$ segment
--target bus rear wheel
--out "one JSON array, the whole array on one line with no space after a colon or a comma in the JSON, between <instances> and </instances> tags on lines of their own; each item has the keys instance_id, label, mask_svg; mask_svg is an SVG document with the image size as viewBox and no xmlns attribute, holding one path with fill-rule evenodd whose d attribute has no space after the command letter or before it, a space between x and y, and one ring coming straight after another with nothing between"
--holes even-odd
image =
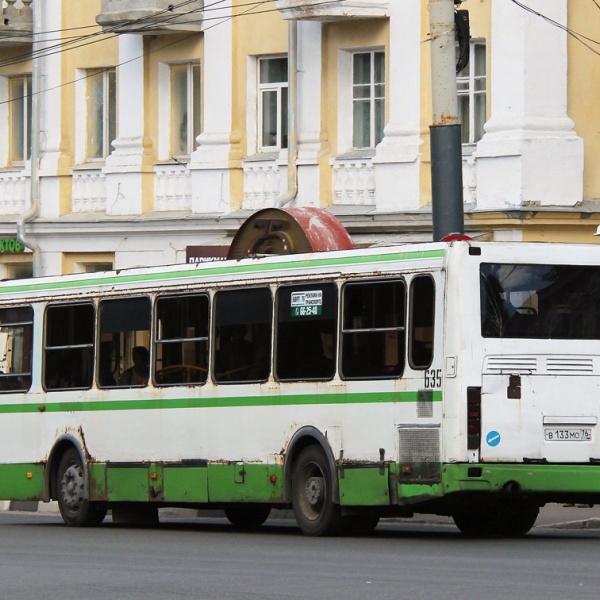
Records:
<instances>
[{"instance_id":1,"label":"bus rear wheel","mask_svg":"<svg viewBox=\"0 0 600 600\"><path fill-rule=\"evenodd\" d=\"M241 530L252 530L257 529L264 524L270 515L271 509L270 505L255 504L237 504L228 506L224 510L225 514L227 518L234 527Z\"/></svg>"},{"instance_id":2,"label":"bus rear wheel","mask_svg":"<svg viewBox=\"0 0 600 600\"><path fill-rule=\"evenodd\" d=\"M471 537L522 537L532 528L539 514L539 506L531 504L522 503L499 504L475 506L463 511L458 512L453 515L454 521L459 530L464 534Z\"/></svg>"},{"instance_id":3,"label":"bus rear wheel","mask_svg":"<svg viewBox=\"0 0 600 600\"><path fill-rule=\"evenodd\" d=\"M97 526L104 520L107 511L101 504L90 502L87 498L87 489L83 464L79 454L74 448L70 448L63 456L59 464L57 475L57 500L60 512L64 523L70 526L81 527Z\"/></svg>"},{"instance_id":4,"label":"bus rear wheel","mask_svg":"<svg viewBox=\"0 0 600 600\"><path fill-rule=\"evenodd\" d=\"M311 536L326 536L337 535L343 532L344 522L339 506L333 502L333 475L324 452L318 446L314 445L304 449L300 454L294 468L292 480L292 505L294 514L301 531L305 534Z\"/></svg>"}]
</instances>

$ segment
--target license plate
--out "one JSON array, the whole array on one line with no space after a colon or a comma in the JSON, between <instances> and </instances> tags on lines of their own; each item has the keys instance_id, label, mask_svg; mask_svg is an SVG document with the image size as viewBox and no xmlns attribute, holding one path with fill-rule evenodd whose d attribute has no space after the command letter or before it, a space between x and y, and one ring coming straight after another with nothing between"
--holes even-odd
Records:
<instances>
[{"instance_id":1,"label":"license plate","mask_svg":"<svg viewBox=\"0 0 600 600\"><path fill-rule=\"evenodd\" d=\"M561 428L545 428L545 441L563 441L567 442L580 441L592 441L592 432L591 428L569 427L565 427Z\"/></svg>"}]
</instances>

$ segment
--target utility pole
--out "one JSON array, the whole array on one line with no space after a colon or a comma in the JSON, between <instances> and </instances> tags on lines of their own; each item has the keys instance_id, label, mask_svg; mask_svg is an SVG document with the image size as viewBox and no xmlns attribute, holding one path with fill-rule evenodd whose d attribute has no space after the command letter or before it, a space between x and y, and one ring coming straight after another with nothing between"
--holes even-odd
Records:
<instances>
[{"instance_id":1,"label":"utility pole","mask_svg":"<svg viewBox=\"0 0 600 600\"><path fill-rule=\"evenodd\" d=\"M461 127L459 122L456 77L456 62L454 6L459 0L428 0L430 26L432 94L432 105L433 119L430 131L432 198L433 240L438 241L451 233L464 234Z\"/></svg>"}]
</instances>

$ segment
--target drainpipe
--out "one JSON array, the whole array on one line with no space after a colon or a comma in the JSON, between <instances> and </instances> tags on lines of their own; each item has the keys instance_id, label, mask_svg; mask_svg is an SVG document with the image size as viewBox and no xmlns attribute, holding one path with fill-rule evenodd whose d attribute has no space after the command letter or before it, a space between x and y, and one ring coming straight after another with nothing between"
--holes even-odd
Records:
<instances>
[{"instance_id":1,"label":"drainpipe","mask_svg":"<svg viewBox=\"0 0 600 600\"><path fill-rule=\"evenodd\" d=\"M454 4L459 4L461 0L429 0L430 33L431 37L431 64L433 123L430 130L432 199L433 240L438 241L452 233L464 234L464 216L462 166L461 126L459 121L456 76Z\"/></svg>"},{"instance_id":2,"label":"drainpipe","mask_svg":"<svg viewBox=\"0 0 600 600\"><path fill-rule=\"evenodd\" d=\"M296 20L291 19L288 24L288 142L287 188L287 192L279 197L275 205L277 208L281 208L296 198L298 190L297 158L298 154L297 133L297 81L298 61L297 57L298 47L297 35L298 29L298 24Z\"/></svg>"},{"instance_id":3,"label":"drainpipe","mask_svg":"<svg viewBox=\"0 0 600 600\"><path fill-rule=\"evenodd\" d=\"M35 241L28 239L25 230L26 224L34 219L39 211L39 163L40 147L39 142L40 120L40 90L41 74L39 53L40 49L41 21L41 0L36 0L33 6L33 31L32 54L32 93L31 134L30 142L31 146L30 162L31 166L30 173L30 208L17 220L17 239L33 252L32 271L34 278L41 275L41 248Z\"/></svg>"}]
</instances>

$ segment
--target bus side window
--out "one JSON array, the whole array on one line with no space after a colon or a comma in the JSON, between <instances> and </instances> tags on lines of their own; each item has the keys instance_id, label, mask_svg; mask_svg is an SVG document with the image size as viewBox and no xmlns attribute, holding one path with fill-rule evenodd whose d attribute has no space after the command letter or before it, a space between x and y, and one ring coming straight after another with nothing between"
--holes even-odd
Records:
<instances>
[{"instance_id":1,"label":"bus side window","mask_svg":"<svg viewBox=\"0 0 600 600\"><path fill-rule=\"evenodd\" d=\"M432 364L433 356L435 297L435 285L433 279L429 276L417 276L412 280L410 288L410 324L409 363L413 369L426 369Z\"/></svg>"},{"instance_id":2,"label":"bus side window","mask_svg":"<svg viewBox=\"0 0 600 600\"><path fill-rule=\"evenodd\" d=\"M208 373L209 298L206 294L159 297L156 303L155 351L155 385L185 385L202 384L206 382Z\"/></svg>"},{"instance_id":3,"label":"bus side window","mask_svg":"<svg viewBox=\"0 0 600 600\"><path fill-rule=\"evenodd\" d=\"M404 369L405 356L404 352L405 340L405 285L402 280L394 281L376 281L348 283L343 287L343 299L341 376L346 379L388 378L399 377Z\"/></svg>"},{"instance_id":4,"label":"bus side window","mask_svg":"<svg viewBox=\"0 0 600 600\"><path fill-rule=\"evenodd\" d=\"M139 364L134 364L134 356L147 356L150 342L151 303L149 297L136 297L123 299L105 300L100 303L100 336L98 370L98 387L140 387L148 384L148 364L141 368Z\"/></svg>"},{"instance_id":5,"label":"bus side window","mask_svg":"<svg viewBox=\"0 0 600 600\"><path fill-rule=\"evenodd\" d=\"M336 331L337 327L338 301L337 285L331 283L315 283L306 285L283 286L278 289L277 302L276 352L275 369L276 378L282 381L297 380L331 380L335 373L335 349L337 345Z\"/></svg>"},{"instance_id":6,"label":"bus side window","mask_svg":"<svg viewBox=\"0 0 600 600\"><path fill-rule=\"evenodd\" d=\"M0 309L0 392L28 391L31 385L31 374L33 339L33 309L29 306Z\"/></svg>"},{"instance_id":7,"label":"bus side window","mask_svg":"<svg viewBox=\"0 0 600 600\"><path fill-rule=\"evenodd\" d=\"M213 352L214 359L213 376L217 383L235 383L258 382L267 380L271 370L272 297L269 287L217 292L215 296L214 322L215 320Z\"/></svg>"},{"instance_id":8,"label":"bus side window","mask_svg":"<svg viewBox=\"0 0 600 600\"><path fill-rule=\"evenodd\" d=\"M91 303L52 305L47 307L45 317L44 377L44 387L48 390L83 389L91 387L93 376L93 358L95 323L95 309Z\"/></svg>"}]
</instances>

